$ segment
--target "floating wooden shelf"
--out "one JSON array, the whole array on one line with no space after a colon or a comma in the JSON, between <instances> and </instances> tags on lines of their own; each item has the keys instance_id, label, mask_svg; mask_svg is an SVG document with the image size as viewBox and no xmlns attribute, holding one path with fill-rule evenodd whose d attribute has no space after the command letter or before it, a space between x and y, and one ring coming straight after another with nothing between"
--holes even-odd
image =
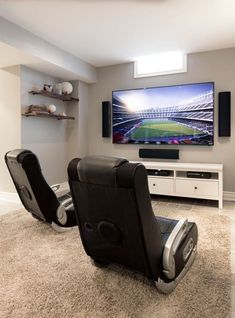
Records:
<instances>
[{"instance_id":1,"label":"floating wooden shelf","mask_svg":"<svg viewBox=\"0 0 235 318\"><path fill-rule=\"evenodd\" d=\"M66 115L54 114L39 112L30 112L22 114L23 116L30 117L42 117L51 118L59 120L68 119L73 120L76 118L74 117L68 116Z\"/></svg>"},{"instance_id":2,"label":"floating wooden shelf","mask_svg":"<svg viewBox=\"0 0 235 318\"><path fill-rule=\"evenodd\" d=\"M79 101L79 99L71 96L72 95L68 95L62 94L63 95L52 93L54 92L48 92L44 90L39 91L35 91L33 90L28 92L31 94L36 95L40 95L52 98L58 99L60 100L69 102L70 101Z\"/></svg>"}]
</instances>

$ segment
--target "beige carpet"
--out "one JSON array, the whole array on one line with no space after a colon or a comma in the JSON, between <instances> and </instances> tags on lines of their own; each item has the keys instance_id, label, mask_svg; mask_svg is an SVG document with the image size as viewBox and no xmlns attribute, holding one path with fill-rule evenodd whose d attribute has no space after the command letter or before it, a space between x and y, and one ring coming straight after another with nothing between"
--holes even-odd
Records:
<instances>
[{"instance_id":1,"label":"beige carpet","mask_svg":"<svg viewBox=\"0 0 235 318\"><path fill-rule=\"evenodd\" d=\"M186 216L191 220L197 222L199 229L199 240L198 255L193 266L190 271L172 294L165 296L158 293L151 281L144 278L139 274L134 273L113 265L107 268L100 269L93 266L83 250L77 229L61 234L54 232L50 227L39 222L23 211L4 215L0 217L0 247L1 251L0 264L0 317L45 318L95 317L110 318L114 317L179 318L203 317L224 318L229 317L231 280L230 265L230 244L229 219L224 216L218 216L214 209L192 210L183 210L160 206L157 214L177 218Z\"/></svg>"}]
</instances>

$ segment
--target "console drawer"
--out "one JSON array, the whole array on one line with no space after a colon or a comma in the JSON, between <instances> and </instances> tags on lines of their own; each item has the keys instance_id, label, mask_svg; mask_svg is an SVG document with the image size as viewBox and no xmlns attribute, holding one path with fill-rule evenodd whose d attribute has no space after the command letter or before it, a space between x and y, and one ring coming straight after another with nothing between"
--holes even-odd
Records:
<instances>
[{"instance_id":1,"label":"console drawer","mask_svg":"<svg viewBox=\"0 0 235 318\"><path fill-rule=\"evenodd\" d=\"M150 194L164 194L169 195L173 193L174 191L174 184L173 179L164 178L156 177L148 177L148 181L149 189Z\"/></svg>"},{"instance_id":2,"label":"console drawer","mask_svg":"<svg viewBox=\"0 0 235 318\"><path fill-rule=\"evenodd\" d=\"M193 180L178 180L180 179L176 180L176 194L183 195L191 195L197 197L218 197L219 191L219 187L218 182L213 181Z\"/></svg>"}]
</instances>

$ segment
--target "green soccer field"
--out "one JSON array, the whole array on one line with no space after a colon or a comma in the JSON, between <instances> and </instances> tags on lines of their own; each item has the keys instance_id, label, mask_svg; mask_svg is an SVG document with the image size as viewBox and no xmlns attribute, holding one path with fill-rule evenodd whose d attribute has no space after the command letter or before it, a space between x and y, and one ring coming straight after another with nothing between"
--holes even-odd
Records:
<instances>
[{"instance_id":1,"label":"green soccer field","mask_svg":"<svg viewBox=\"0 0 235 318\"><path fill-rule=\"evenodd\" d=\"M132 131L131 136L131 138L136 139L163 137L171 137L176 136L174 137L185 135L185 136L196 135L201 134L201 131L184 126L179 124L174 121L164 120L144 120L139 127Z\"/></svg>"}]
</instances>

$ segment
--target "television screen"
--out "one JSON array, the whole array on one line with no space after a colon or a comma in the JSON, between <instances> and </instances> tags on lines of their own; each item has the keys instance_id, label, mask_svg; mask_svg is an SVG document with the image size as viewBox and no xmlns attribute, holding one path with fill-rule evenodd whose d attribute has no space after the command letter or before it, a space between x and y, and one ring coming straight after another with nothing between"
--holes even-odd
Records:
<instances>
[{"instance_id":1,"label":"television screen","mask_svg":"<svg viewBox=\"0 0 235 318\"><path fill-rule=\"evenodd\" d=\"M172 145L213 145L213 139L214 131L213 120L214 116L213 112L214 106L214 82L205 82L207 83L188 84L172 86L141 89L136 89L113 91L112 97L113 135L113 143L126 144L155 144L159 145L163 144Z\"/></svg>"}]
</instances>

